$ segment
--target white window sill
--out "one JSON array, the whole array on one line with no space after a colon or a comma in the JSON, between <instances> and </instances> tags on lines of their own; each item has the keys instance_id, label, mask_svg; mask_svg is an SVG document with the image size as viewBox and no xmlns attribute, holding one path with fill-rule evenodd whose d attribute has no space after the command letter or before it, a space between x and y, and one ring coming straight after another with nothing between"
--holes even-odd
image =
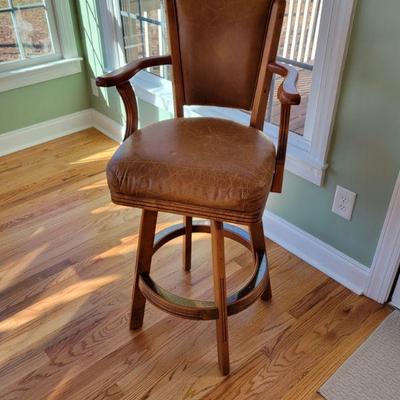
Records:
<instances>
[{"instance_id":1,"label":"white window sill","mask_svg":"<svg viewBox=\"0 0 400 400\"><path fill-rule=\"evenodd\" d=\"M82 58L78 57L77 58L65 59L54 61L47 63L30 67L0 73L0 92L3 92L51 80L81 72L81 64Z\"/></svg>"},{"instance_id":2,"label":"white window sill","mask_svg":"<svg viewBox=\"0 0 400 400\"><path fill-rule=\"evenodd\" d=\"M322 186L327 165L313 159L310 152L311 144L308 140L296 134L290 134L289 137L287 155L285 167L289 171L319 186ZM159 77L143 70L133 78L136 95L141 99L160 108L173 113L172 85L170 81ZM218 107L198 106L185 107L185 116L204 116L230 119L243 124L249 124L249 114L239 110ZM278 137L278 127L267 122L264 127L264 131L271 140L276 144Z\"/></svg>"}]
</instances>

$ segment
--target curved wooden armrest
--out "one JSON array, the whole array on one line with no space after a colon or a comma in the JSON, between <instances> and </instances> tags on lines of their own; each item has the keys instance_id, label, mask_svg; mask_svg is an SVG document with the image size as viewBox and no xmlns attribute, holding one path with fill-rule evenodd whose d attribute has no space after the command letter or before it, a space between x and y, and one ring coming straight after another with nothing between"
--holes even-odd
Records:
<instances>
[{"instance_id":1,"label":"curved wooden armrest","mask_svg":"<svg viewBox=\"0 0 400 400\"><path fill-rule=\"evenodd\" d=\"M272 184L271 192L279 193L282 191L283 179L289 131L290 115L290 110L291 106L300 104L301 98L296 86L298 75L298 71L292 66L286 64L275 62L268 64L268 70L285 78L283 82L279 87L277 96L281 104L281 111L278 142L276 158L275 172Z\"/></svg>"},{"instance_id":2,"label":"curved wooden armrest","mask_svg":"<svg viewBox=\"0 0 400 400\"><path fill-rule=\"evenodd\" d=\"M278 93L278 98L282 104L292 105L296 105L300 104L301 97L297 89L296 85L298 78L298 71L293 67L287 64L273 62L268 65L268 70L273 73L277 74L284 77L284 82L279 86Z\"/></svg>"},{"instance_id":3,"label":"curved wooden armrest","mask_svg":"<svg viewBox=\"0 0 400 400\"><path fill-rule=\"evenodd\" d=\"M129 80L140 71L149 67L171 64L172 62L171 56L167 55L163 56L150 57L137 60L103 76L96 78L96 85L103 87L116 87L123 101L126 113L126 126L124 140L125 140L134 132L138 129L138 113L135 93Z\"/></svg>"},{"instance_id":4,"label":"curved wooden armrest","mask_svg":"<svg viewBox=\"0 0 400 400\"><path fill-rule=\"evenodd\" d=\"M147 68L157 66L163 65L167 65L172 63L170 54L165 56L159 56L143 58L132 62L122 67L103 76L96 78L96 86L107 87L117 86L124 83L128 81L136 74L140 71Z\"/></svg>"}]
</instances>

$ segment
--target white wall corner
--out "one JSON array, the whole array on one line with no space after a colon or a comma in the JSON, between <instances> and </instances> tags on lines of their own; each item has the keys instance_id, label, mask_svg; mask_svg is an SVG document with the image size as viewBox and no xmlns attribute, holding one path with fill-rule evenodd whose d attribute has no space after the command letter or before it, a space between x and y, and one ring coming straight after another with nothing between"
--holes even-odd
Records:
<instances>
[{"instance_id":1,"label":"white wall corner","mask_svg":"<svg viewBox=\"0 0 400 400\"><path fill-rule=\"evenodd\" d=\"M92 113L91 109L85 110L46 121L23 128L12 131L6 133L0 134L0 156L12 153L36 145L89 128L93 126L92 119Z\"/></svg>"},{"instance_id":2,"label":"white wall corner","mask_svg":"<svg viewBox=\"0 0 400 400\"><path fill-rule=\"evenodd\" d=\"M269 211L265 211L263 218L265 233L267 237L306 262L357 294L363 294L368 281L369 273L369 268L308 233L293 225Z\"/></svg>"},{"instance_id":3,"label":"white wall corner","mask_svg":"<svg viewBox=\"0 0 400 400\"><path fill-rule=\"evenodd\" d=\"M91 110L92 114L93 126L101 132L110 138L118 143L122 143L125 132L125 126L121 125L112 119L108 117L94 109Z\"/></svg>"},{"instance_id":4,"label":"white wall corner","mask_svg":"<svg viewBox=\"0 0 400 400\"><path fill-rule=\"evenodd\" d=\"M367 296L381 303L385 303L387 301L395 279L396 274L400 265L400 177L399 173L383 226L375 254L372 264L370 277L365 292Z\"/></svg>"}]
</instances>

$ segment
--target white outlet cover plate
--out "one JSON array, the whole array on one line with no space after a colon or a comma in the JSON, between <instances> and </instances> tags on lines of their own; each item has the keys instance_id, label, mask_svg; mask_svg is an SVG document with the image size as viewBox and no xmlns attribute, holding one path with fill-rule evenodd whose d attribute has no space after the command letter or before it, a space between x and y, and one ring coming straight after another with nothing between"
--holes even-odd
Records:
<instances>
[{"instance_id":1,"label":"white outlet cover plate","mask_svg":"<svg viewBox=\"0 0 400 400\"><path fill-rule=\"evenodd\" d=\"M335 195L332 208L332 211L343 218L347 220L351 220L357 194L349 190L338 185L336 189Z\"/></svg>"}]
</instances>

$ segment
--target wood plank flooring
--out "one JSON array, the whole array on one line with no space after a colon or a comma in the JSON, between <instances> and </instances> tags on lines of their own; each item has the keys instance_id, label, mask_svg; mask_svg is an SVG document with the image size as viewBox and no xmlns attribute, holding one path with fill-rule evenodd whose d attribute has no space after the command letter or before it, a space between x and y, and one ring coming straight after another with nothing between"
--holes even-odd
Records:
<instances>
[{"instance_id":1,"label":"wood plank flooring","mask_svg":"<svg viewBox=\"0 0 400 400\"><path fill-rule=\"evenodd\" d=\"M259 301L247 310L229 319L231 376L224 378L218 372L214 321L198 322L179 319L165 314L148 304L142 330L131 332L128 327L132 278L140 213L136 210L113 205L110 201L104 171L106 163L116 147L115 143L91 129L0 158L0 400L14 400L187 399L318 399L317 389L352 352L358 347L389 313L389 309L352 293L272 242L268 242L273 298L268 304ZM179 294L205 299L212 299L211 248L207 235L194 234L193 271L186 273L181 266L181 239L171 242L156 254L152 269L154 278L167 288ZM251 257L239 244L226 240L228 290L233 291L251 272ZM158 221L158 229L181 220L178 216L162 214Z\"/></svg>"}]
</instances>

